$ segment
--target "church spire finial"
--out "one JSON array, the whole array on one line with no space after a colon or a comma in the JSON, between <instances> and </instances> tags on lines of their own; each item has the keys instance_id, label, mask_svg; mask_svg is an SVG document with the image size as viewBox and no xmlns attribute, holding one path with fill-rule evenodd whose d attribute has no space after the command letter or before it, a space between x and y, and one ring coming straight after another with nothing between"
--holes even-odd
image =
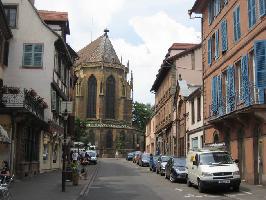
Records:
<instances>
[{"instance_id":1,"label":"church spire finial","mask_svg":"<svg viewBox=\"0 0 266 200\"><path fill-rule=\"evenodd\" d=\"M104 35L106 35L107 36L109 31L108 27L107 29L106 27L104 30Z\"/></svg>"}]
</instances>

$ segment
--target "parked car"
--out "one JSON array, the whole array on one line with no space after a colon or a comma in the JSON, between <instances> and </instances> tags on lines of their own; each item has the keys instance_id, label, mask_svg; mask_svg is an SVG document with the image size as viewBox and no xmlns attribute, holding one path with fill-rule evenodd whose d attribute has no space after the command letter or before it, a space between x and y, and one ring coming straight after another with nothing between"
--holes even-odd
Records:
<instances>
[{"instance_id":1,"label":"parked car","mask_svg":"<svg viewBox=\"0 0 266 200\"><path fill-rule=\"evenodd\" d=\"M165 178L170 180L172 182L176 182L178 180L183 181L181 180L186 181L187 175L186 162L186 158L182 157L182 158L175 157L171 157L168 161L165 167Z\"/></svg>"},{"instance_id":2,"label":"parked car","mask_svg":"<svg viewBox=\"0 0 266 200\"><path fill-rule=\"evenodd\" d=\"M233 187L234 191L239 191L241 181L240 176L239 169L236 163L238 163L238 160L233 161L230 154L228 152L220 150L208 150L204 150L192 151L188 152L186 164L188 171L187 181L187 185L190 186L193 184L198 186L199 192L204 192L204 190L210 187Z\"/></svg>"},{"instance_id":3,"label":"parked car","mask_svg":"<svg viewBox=\"0 0 266 200\"><path fill-rule=\"evenodd\" d=\"M135 153L133 159L133 163L137 163L138 157L140 153L141 155L141 152L139 151L135 151Z\"/></svg>"},{"instance_id":4,"label":"parked car","mask_svg":"<svg viewBox=\"0 0 266 200\"><path fill-rule=\"evenodd\" d=\"M162 155L160 156L159 156L156 167L156 172L157 174L161 174L161 176L163 176L165 172L165 166L167 163L167 162L170 158L170 156Z\"/></svg>"},{"instance_id":5,"label":"parked car","mask_svg":"<svg viewBox=\"0 0 266 200\"><path fill-rule=\"evenodd\" d=\"M150 154L146 153L144 153L140 155L139 161L139 165L143 167L147 166L148 168L150 159Z\"/></svg>"},{"instance_id":6,"label":"parked car","mask_svg":"<svg viewBox=\"0 0 266 200\"><path fill-rule=\"evenodd\" d=\"M150 170L151 171L155 172L156 170L156 166L159 156L154 156L150 157L150 162L149 166Z\"/></svg>"},{"instance_id":7,"label":"parked car","mask_svg":"<svg viewBox=\"0 0 266 200\"><path fill-rule=\"evenodd\" d=\"M131 152L127 154L126 159L128 161L132 161L135 154L135 152Z\"/></svg>"}]
</instances>

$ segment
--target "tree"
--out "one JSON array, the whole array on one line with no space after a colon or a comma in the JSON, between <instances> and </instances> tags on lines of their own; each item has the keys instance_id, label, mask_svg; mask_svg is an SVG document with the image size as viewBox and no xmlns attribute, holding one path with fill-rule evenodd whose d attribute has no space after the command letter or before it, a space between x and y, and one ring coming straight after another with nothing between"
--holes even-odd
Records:
<instances>
[{"instance_id":1,"label":"tree","mask_svg":"<svg viewBox=\"0 0 266 200\"><path fill-rule=\"evenodd\" d=\"M145 132L146 125L149 120L151 117L153 113L153 109L151 105L149 104L145 104L137 102L134 102L133 105L133 126L134 126L143 132Z\"/></svg>"},{"instance_id":2,"label":"tree","mask_svg":"<svg viewBox=\"0 0 266 200\"><path fill-rule=\"evenodd\" d=\"M79 142L85 135L86 133L86 120L84 120L77 118L75 121L75 140Z\"/></svg>"}]
</instances>

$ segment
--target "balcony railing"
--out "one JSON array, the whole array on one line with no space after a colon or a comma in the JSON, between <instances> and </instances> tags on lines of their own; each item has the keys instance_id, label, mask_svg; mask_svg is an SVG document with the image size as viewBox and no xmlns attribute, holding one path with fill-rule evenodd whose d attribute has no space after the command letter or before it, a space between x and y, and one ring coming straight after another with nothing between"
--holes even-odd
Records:
<instances>
[{"instance_id":1,"label":"balcony railing","mask_svg":"<svg viewBox=\"0 0 266 200\"><path fill-rule=\"evenodd\" d=\"M43 120L44 120L44 109L48 107L46 103L43 100L43 98L39 97L35 91L31 90L22 89L9 87L4 87L3 92L2 102L4 106L4 107L12 109L12 108L19 109L25 109L23 110L33 114L37 117Z\"/></svg>"},{"instance_id":2,"label":"balcony railing","mask_svg":"<svg viewBox=\"0 0 266 200\"><path fill-rule=\"evenodd\" d=\"M246 90L247 92L246 96L245 94L244 96L240 90L236 90L234 95L230 97L223 96L219 103L218 101L215 107L212 103L209 107L209 119L212 120L233 112L240 109L248 107L252 105L260 104L264 104L265 102L261 100L260 100L259 96L260 92L263 92L263 90L260 91L254 84L250 84Z\"/></svg>"}]
</instances>

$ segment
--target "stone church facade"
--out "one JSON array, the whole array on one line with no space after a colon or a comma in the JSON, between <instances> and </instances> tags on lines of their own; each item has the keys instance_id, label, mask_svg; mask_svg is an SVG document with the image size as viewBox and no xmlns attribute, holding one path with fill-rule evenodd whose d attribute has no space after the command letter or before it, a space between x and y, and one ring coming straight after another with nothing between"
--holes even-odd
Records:
<instances>
[{"instance_id":1,"label":"stone church facade","mask_svg":"<svg viewBox=\"0 0 266 200\"><path fill-rule=\"evenodd\" d=\"M77 118L86 119L87 123L87 129L86 133L89 134L90 143L96 145L100 156L105 157L114 157L116 150L118 150L122 154L135 150L138 145L137 136L137 130L132 127L132 105L133 81L132 72L130 81L127 80L127 76L129 72L129 63L125 66L120 62L108 36L108 30L105 30L105 33L78 52L79 58L75 64L75 72L78 78L76 85L75 112Z\"/></svg>"}]
</instances>

